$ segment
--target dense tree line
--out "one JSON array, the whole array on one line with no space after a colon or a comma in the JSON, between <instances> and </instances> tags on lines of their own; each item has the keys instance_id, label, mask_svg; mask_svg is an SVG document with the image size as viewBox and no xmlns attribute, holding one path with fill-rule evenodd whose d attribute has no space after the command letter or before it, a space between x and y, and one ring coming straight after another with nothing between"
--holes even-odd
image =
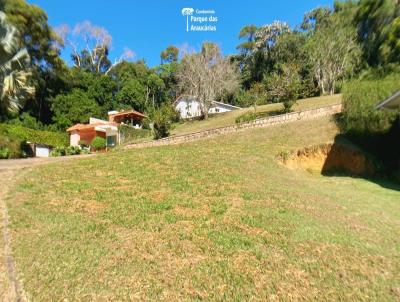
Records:
<instances>
[{"instance_id":1,"label":"dense tree line","mask_svg":"<svg viewBox=\"0 0 400 302\"><path fill-rule=\"evenodd\" d=\"M23 0L0 0L0 9L5 15L1 22L16 30L10 29L16 35L14 53L9 52L9 61L21 50L24 54L24 65L15 73L3 74L1 81L5 83L13 79L16 84L6 91L3 84L1 99L1 120L37 127L63 131L67 127L78 122L86 122L90 116L105 118L110 109L134 108L160 120L163 112L170 114L171 110L167 109L180 96L197 97L203 102L205 116L211 100L216 99L244 106L263 104L270 102L283 102L287 112L298 98L339 92L345 81L361 76L370 70L390 70L400 62L400 3L396 0L382 0L336 1L332 8L320 7L306 13L302 23L294 27L282 21L276 21L271 24L243 26L239 34L238 53L223 57L215 44L206 42L198 53L183 53L172 44L160 52L160 66L149 68L143 60L132 61L134 53L127 48L113 63L108 57L112 39L106 29L84 22L73 27L61 26L55 29L49 26L46 13L42 9ZM59 55L63 48L70 49L73 66L68 66ZM206 81L211 74L215 81ZM8 63L1 61L4 66Z\"/></svg>"}]
</instances>

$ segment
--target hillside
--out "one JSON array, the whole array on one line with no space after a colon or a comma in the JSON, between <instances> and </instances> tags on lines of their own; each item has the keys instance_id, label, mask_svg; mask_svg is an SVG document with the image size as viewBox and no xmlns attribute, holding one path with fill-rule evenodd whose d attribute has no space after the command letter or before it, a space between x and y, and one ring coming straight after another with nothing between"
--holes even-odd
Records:
<instances>
[{"instance_id":1,"label":"hillside","mask_svg":"<svg viewBox=\"0 0 400 302\"><path fill-rule=\"evenodd\" d=\"M286 300L348 300L394 300L399 298L398 280L399 276L398 239L400 235L400 188L388 183L375 183L367 180L347 177L326 177L299 170L288 169L277 161L276 154L334 140L337 131L336 127L328 118L302 121L266 129L252 130L188 144L114 152L78 161L53 164L38 168L20 178L8 200L15 259L27 293L35 300L87 299L92 300L220 300L241 301L250 299L263 300L268 296Z\"/></svg>"},{"instance_id":2,"label":"hillside","mask_svg":"<svg viewBox=\"0 0 400 302\"><path fill-rule=\"evenodd\" d=\"M235 124L235 119L245 113L254 111L254 107L250 107L225 113L217 114L211 116L206 120L201 120L185 121L177 125L175 129L174 128L171 135L179 135L191 133L206 130L227 126ZM341 101L341 94L330 96L324 96L298 100L292 109L296 111L320 107L333 104L340 103ZM257 112L262 113L273 113L283 109L283 105L280 103L262 105L257 107Z\"/></svg>"}]
</instances>

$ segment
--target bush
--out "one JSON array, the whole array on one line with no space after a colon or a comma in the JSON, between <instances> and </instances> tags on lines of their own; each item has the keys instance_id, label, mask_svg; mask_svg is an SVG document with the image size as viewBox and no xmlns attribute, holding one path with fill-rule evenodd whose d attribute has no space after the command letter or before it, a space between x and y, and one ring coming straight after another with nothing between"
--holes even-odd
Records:
<instances>
[{"instance_id":1,"label":"bush","mask_svg":"<svg viewBox=\"0 0 400 302\"><path fill-rule=\"evenodd\" d=\"M142 121L142 129L150 130L151 128L150 123L150 119L148 118L144 118Z\"/></svg>"},{"instance_id":2,"label":"bush","mask_svg":"<svg viewBox=\"0 0 400 302\"><path fill-rule=\"evenodd\" d=\"M78 143L80 147L81 145L81 148L85 148L89 147L89 144L84 140L80 140Z\"/></svg>"},{"instance_id":3,"label":"bush","mask_svg":"<svg viewBox=\"0 0 400 302\"><path fill-rule=\"evenodd\" d=\"M52 150L50 154L50 156L55 157L61 156L78 155L82 153L82 151L79 146L69 146L67 147L57 147Z\"/></svg>"},{"instance_id":4,"label":"bush","mask_svg":"<svg viewBox=\"0 0 400 302\"><path fill-rule=\"evenodd\" d=\"M25 157L25 153L23 148L25 144L26 143L22 140L17 138L13 138L8 136L6 136L2 133L0 133L0 149L3 150L7 149L9 154L6 158L18 158Z\"/></svg>"},{"instance_id":5,"label":"bush","mask_svg":"<svg viewBox=\"0 0 400 302\"><path fill-rule=\"evenodd\" d=\"M244 114L239 116L235 119L235 123L238 124L240 124L246 122L252 121L258 118L256 112L248 112Z\"/></svg>"},{"instance_id":6,"label":"bush","mask_svg":"<svg viewBox=\"0 0 400 302\"><path fill-rule=\"evenodd\" d=\"M67 146L69 142L68 133L46 131L36 130L28 128L18 125L4 124L0 124L0 135L5 137L9 137L13 139L17 139L23 141L27 141L35 143L40 143L49 145L54 146Z\"/></svg>"},{"instance_id":7,"label":"bush","mask_svg":"<svg viewBox=\"0 0 400 302\"><path fill-rule=\"evenodd\" d=\"M10 158L11 153L9 149L6 147L2 148L0 148L0 159L6 159Z\"/></svg>"},{"instance_id":8,"label":"bush","mask_svg":"<svg viewBox=\"0 0 400 302\"><path fill-rule=\"evenodd\" d=\"M343 91L344 111L339 124L342 132L354 142L374 156L382 161L389 175L398 167L400 150L400 123L396 113L376 109L376 105L391 95L400 88L400 74L391 74L387 76L369 76L363 79L355 80L349 82L344 85Z\"/></svg>"},{"instance_id":9,"label":"bush","mask_svg":"<svg viewBox=\"0 0 400 302\"><path fill-rule=\"evenodd\" d=\"M99 136L96 136L91 143L90 146L96 150L100 150L105 148L106 146L106 140L103 138Z\"/></svg>"},{"instance_id":10,"label":"bush","mask_svg":"<svg viewBox=\"0 0 400 302\"><path fill-rule=\"evenodd\" d=\"M392 74L382 78L373 76L365 79L351 81L345 84L343 88L343 103L344 107L343 116L340 123L342 132L353 135L360 136L370 136L388 131L396 118L396 114L381 110L375 108L377 103L384 100L395 92L400 88L400 74Z\"/></svg>"},{"instance_id":11,"label":"bush","mask_svg":"<svg viewBox=\"0 0 400 302\"><path fill-rule=\"evenodd\" d=\"M237 124L241 124L241 123L253 121L257 119L264 118L281 114L284 114L285 112L286 111L278 110L274 110L276 111L259 112L255 111L247 112L239 116L235 119L235 123Z\"/></svg>"},{"instance_id":12,"label":"bush","mask_svg":"<svg viewBox=\"0 0 400 302\"><path fill-rule=\"evenodd\" d=\"M172 124L176 117L176 112L172 107L167 105L163 105L159 110L154 111L152 119L153 119L153 128L154 138L157 139L163 138L169 136L170 131L172 127Z\"/></svg>"},{"instance_id":13,"label":"bush","mask_svg":"<svg viewBox=\"0 0 400 302\"><path fill-rule=\"evenodd\" d=\"M130 126L126 125L119 125L118 129L120 133L121 141L123 143L127 143L140 139L148 137L151 137L152 133L152 131L148 129L136 129Z\"/></svg>"},{"instance_id":14,"label":"bush","mask_svg":"<svg viewBox=\"0 0 400 302\"><path fill-rule=\"evenodd\" d=\"M65 148L65 154L68 155L77 155L81 154L81 150L79 146L67 146L69 147Z\"/></svg>"},{"instance_id":15,"label":"bush","mask_svg":"<svg viewBox=\"0 0 400 302\"><path fill-rule=\"evenodd\" d=\"M50 153L51 158L52 157L65 156L66 154L66 152L65 147L58 147L54 148Z\"/></svg>"},{"instance_id":16,"label":"bush","mask_svg":"<svg viewBox=\"0 0 400 302\"><path fill-rule=\"evenodd\" d=\"M8 122L10 124L17 125L32 129L39 130L43 130L43 124L39 121L35 120L37 119L33 117L26 112L25 112L18 116L17 118L13 119Z\"/></svg>"}]
</instances>

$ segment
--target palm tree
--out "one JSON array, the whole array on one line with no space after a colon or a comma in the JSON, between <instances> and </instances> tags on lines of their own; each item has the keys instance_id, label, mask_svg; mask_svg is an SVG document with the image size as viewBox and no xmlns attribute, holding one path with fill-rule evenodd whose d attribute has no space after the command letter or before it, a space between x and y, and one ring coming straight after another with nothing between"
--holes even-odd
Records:
<instances>
[{"instance_id":1,"label":"palm tree","mask_svg":"<svg viewBox=\"0 0 400 302\"><path fill-rule=\"evenodd\" d=\"M34 88L28 84L31 73L27 69L30 63L30 58L26 48L19 49L20 42L18 33L15 27L7 23L5 14L0 11L0 106L10 111L17 111L22 106L22 102L29 96L34 95Z\"/></svg>"}]
</instances>

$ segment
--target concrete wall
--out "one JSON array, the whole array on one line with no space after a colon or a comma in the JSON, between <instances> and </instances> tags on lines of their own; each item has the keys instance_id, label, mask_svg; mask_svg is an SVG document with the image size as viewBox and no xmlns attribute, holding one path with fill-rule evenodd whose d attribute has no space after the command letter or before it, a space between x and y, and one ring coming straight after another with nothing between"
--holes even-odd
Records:
<instances>
[{"instance_id":1,"label":"concrete wall","mask_svg":"<svg viewBox=\"0 0 400 302\"><path fill-rule=\"evenodd\" d=\"M125 148L141 148L145 147L167 145L176 144L198 140L200 139L213 137L218 135L240 131L245 129L269 127L301 120L307 120L326 116L330 116L342 112L342 104L335 104L319 108L290 113L263 118L248 122L242 123L242 124L207 130L180 136L173 136L154 141L135 144L125 146Z\"/></svg>"}]
</instances>

